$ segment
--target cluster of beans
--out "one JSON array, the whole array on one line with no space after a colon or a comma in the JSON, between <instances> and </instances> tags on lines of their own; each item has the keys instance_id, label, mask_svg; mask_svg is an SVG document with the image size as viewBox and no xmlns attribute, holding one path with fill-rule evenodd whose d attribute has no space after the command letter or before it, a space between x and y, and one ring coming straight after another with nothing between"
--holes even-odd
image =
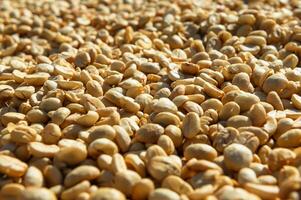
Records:
<instances>
[{"instance_id":1,"label":"cluster of beans","mask_svg":"<svg viewBox=\"0 0 301 200\"><path fill-rule=\"evenodd\" d=\"M237 0L0 0L0 200L215 200L299 200L301 196L301 69L301 0L249 0L248 4Z\"/></svg>"}]
</instances>

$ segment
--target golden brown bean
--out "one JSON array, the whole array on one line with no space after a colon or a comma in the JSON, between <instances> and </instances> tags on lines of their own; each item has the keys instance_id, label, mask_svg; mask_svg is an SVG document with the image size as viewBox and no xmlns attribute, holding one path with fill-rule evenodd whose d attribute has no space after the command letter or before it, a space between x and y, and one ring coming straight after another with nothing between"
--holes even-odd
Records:
<instances>
[{"instance_id":1,"label":"golden brown bean","mask_svg":"<svg viewBox=\"0 0 301 200\"><path fill-rule=\"evenodd\" d=\"M24 175L28 167L27 164L15 158L8 156L4 155L0 155L0 169L1 173L5 174L12 177L20 177Z\"/></svg>"},{"instance_id":2,"label":"golden brown bean","mask_svg":"<svg viewBox=\"0 0 301 200\"><path fill-rule=\"evenodd\" d=\"M102 138L106 138L110 140L113 140L115 137L116 133L114 129L111 126L107 125L99 125L101 126L96 126L92 127L89 131L90 133L88 138L89 142L91 142L97 139Z\"/></svg>"},{"instance_id":3,"label":"golden brown bean","mask_svg":"<svg viewBox=\"0 0 301 200\"><path fill-rule=\"evenodd\" d=\"M217 153L215 149L210 146L206 144L190 144L184 151L184 157L188 160L194 158L198 159L202 159L211 161L215 159L217 157Z\"/></svg>"},{"instance_id":4,"label":"golden brown bean","mask_svg":"<svg viewBox=\"0 0 301 200\"><path fill-rule=\"evenodd\" d=\"M37 168L33 166L30 166L27 170L24 176L23 182L26 187L32 186L33 187L42 187L43 185L43 181L44 181L42 172Z\"/></svg>"},{"instance_id":5,"label":"golden brown bean","mask_svg":"<svg viewBox=\"0 0 301 200\"><path fill-rule=\"evenodd\" d=\"M46 112L53 111L51 110L56 110L61 107L62 107L62 103L61 103L60 99L52 97L49 98L45 99L44 98L41 102L39 106L40 109Z\"/></svg>"},{"instance_id":6,"label":"golden brown bean","mask_svg":"<svg viewBox=\"0 0 301 200\"><path fill-rule=\"evenodd\" d=\"M273 75L272 75L267 78L264 82L263 86L263 90L267 93L271 91L275 91L279 94L281 90L282 90L288 85L288 81L286 77L283 75L278 73Z\"/></svg>"},{"instance_id":7,"label":"golden brown bean","mask_svg":"<svg viewBox=\"0 0 301 200\"><path fill-rule=\"evenodd\" d=\"M252 125L252 121L248 117L241 115L237 115L230 117L227 122L227 126L230 127L238 128L243 127L251 126Z\"/></svg>"},{"instance_id":8,"label":"golden brown bean","mask_svg":"<svg viewBox=\"0 0 301 200\"><path fill-rule=\"evenodd\" d=\"M267 115L265 110L263 106L259 103L255 104L250 108L249 116L251 120L253 125L256 126L261 127L266 121L266 117Z\"/></svg>"},{"instance_id":9,"label":"golden brown bean","mask_svg":"<svg viewBox=\"0 0 301 200\"><path fill-rule=\"evenodd\" d=\"M112 159L110 165L110 169L113 173L117 174L115 173L121 172L127 170L127 166L125 162L125 160L122 155L121 155L117 153L113 155L112 154Z\"/></svg>"},{"instance_id":10,"label":"golden brown bean","mask_svg":"<svg viewBox=\"0 0 301 200\"><path fill-rule=\"evenodd\" d=\"M286 57L285 58L283 61L283 65L284 67L294 69L297 65L299 60L297 56L293 54L291 54Z\"/></svg>"},{"instance_id":11,"label":"golden brown bean","mask_svg":"<svg viewBox=\"0 0 301 200\"><path fill-rule=\"evenodd\" d=\"M299 95L295 94L293 94L291 98L291 101L294 107L300 110L301 108L301 97Z\"/></svg>"},{"instance_id":12,"label":"golden brown bean","mask_svg":"<svg viewBox=\"0 0 301 200\"><path fill-rule=\"evenodd\" d=\"M162 180L169 175L179 175L180 173L180 169L178 165L169 157L163 156L156 156L150 159L150 163L148 165L148 171L152 176L154 178L157 180Z\"/></svg>"},{"instance_id":13,"label":"golden brown bean","mask_svg":"<svg viewBox=\"0 0 301 200\"><path fill-rule=\"evenodd\" d=\"M171 175L167 177L162 181L162 187L165 188L169 189L179 194L190 194L193 190L191 186L189 184L179 177L172 175Z\"/></svg>"},{"instance_id":14,"label":"golden brown bean","mask_svg":"<svg viewBox=\"0 0 301 200\"><path fill-rule=\"evenodd\" d=\"M134 185L142 178L134 171L130 170L124 170L126 171L117 172L115 176L115 185L116 189L117 189L127 196L131 196L133 193L133 189Z\"/></svg>"},{"instance_id":15,"label":"golden brown bean","mask_svg":"<svg viewBox=\"0 0 301 200\"><path fill-rule=\"evenodd\" d=\"M83 115L78 118L77 118L76 122L80 125L89 127L92 126L98 121L99 117L98 113L94 111L88 111L87 113Z\"/></svg>"},{"instance_id":16,"label":"golden brown bean","mask_svg":"<svg viewBox=\"0 0 301 200\"><path fill-rule=\"evenodd\" d=\"M74 60L76 66L82 68L83 68L88 65L91 61L90 55L86 52L80 52L76 55L75 60L75 62Z\"/></svg>"},{"instance_id":17,"label":"golden brown bean","mask_svg":"<svg viewBox=\"0 0 301 200\"><path fill-rule=\"evenodd\" d=\"M236 97L235 97L234 101L240 106L240 110L242 111L246 111L250 109L252 105L253 105L260 102L260 99L255 95L248 93L241 93Z\"/></svg>"},{"instance_id":18,"label":"golden brown bean","mask_svg":"<svg viewBox=\"0 0 301 200\"><path fill-rule=\"evenodd\" d=\"M182 140L183 136L181 130L181 129L176 126L172 125L170 125L165 128L165 132L164 133L168 136L170 137L173 142L175 146L175 147L179 147L182 143Z\"/></svg>"},{"instance_id":19,"label":"golden brown bean","mask_svg":"<svg viewBox=\"0 0 301 200\"><path fill-rule=\"evenodd\" d=\"M13 129L11 133L11 141L18 143L27 143L32 142L36 140L38 135L36 130L28 126L22 125L18 125L20 126L15 126L17 127Z\"/></svg>"},{"instance_id":20,"label":"golden brown bean","mask_svg":"<svg viewBox=\"0 0 301 200\"><path fill-rule=\"evenodd\" d=\"M183 120L183 133L184 137L188 138L192 138L198 134L200 130L200 119L198 114L193 112L191 112L187 114Z\"/></svg>"},{"instance_id":21,"label":"golden brown bean","mask_svg":"<svg viewBox=\"0 0 301 200\"><path fill-rule=\"evenodd\" d=\"M67 189L62 192L61 197L62 200L68 200L75 199L80 193L84 192L88 192L90 186L90 182L88 181L83 181L79 183L70 188Z\"/></svg>"},{"instance_id":22,"label":"golden brown bean","mask_svg":"<svg viewBox=\"0 0 301 200\"><path fill-rule=\"evenodd\" d=\"M146 165L143 161L138 155L132 154L127 154L124 159L128 168L130 169L134 169L141 177L145 177L146 173Z\"/></svg>"},{"instance_id":23,"label":"golden brown bean","mask_svg":"<svg viewBox=\"0 0 301 200\"><path fill-rule=\"evenodd\" d=\"M29 85L39 86L43 85L45 81L49 78L50 75L47 73L41 72L37 72L39 73L25 75L24 78L24 82L28 84Z\"/></svg>"},{"instance_id":24,"label":"golden brown bean","mask_svg":"<svg viewBox=\"0 0 301 200\"><path fill-rule=\"evenodd\" d=\"M55 156L61 161L71 165L79 163L87 158L87 151L86 146L82 143L74 140L68 139L62 139L58 144L58 145L60 148L60 150Z\"/></svg>"},{"instance_id":25,"label":"golden brown bean","mask_svg":"<svg viewBox=\"0 0 301 200\"><path fill-rule=\"evenodd\" d=\"M53 192L45 188L32 187L28 187L27 189L23 191L21 195L21 199L28 200L55 200L57 199Z\"/></svg>"},{"instance_id":26,"label":"golden brown bean","mask_svg":"<svg viewBox=\"0 0 301 200\"><path fill-rule=\"evenodd\" d=\"M225 104L221 110L219 114L219 118L222 120L226 120L233 116L238 115L240 112L240 107L237 103L233 102L229 102Z\"/></svg>"},{"instance_id":27,"label":"golden brown bean","mask_svg":"<svg viewBox=\"0 0 301 200\"><path fill-rule=\"evenodd\" d=\"M252 169L248 168L243 168L239 170L238 175L238 180L239 184L243 185L247 183L255 183L257 182L257 178L256 174Z\"/></svg>"},{"instance_id":28,"label":"golden brown bean","mask_svg":"<svg viewBox=\"0 0 301 200\"><path fill-rule=\"evenodd\" d=\"M54 157L55 154L59 152L60 148L56 145L49 145L39 142L31 142L28 147L29 149L29 151L33 156L42 158L43 157Z\"/></svg>"},{"instance_id":29,"label":"golden brown bean","mask_svg":"<svg viewBox=\"0 0 301 200\"><path fill-rule=\"evenodd\" d=\"M161 112L159 113L153 118L153 122L165 127L165 126L173 124L174 125L179 126L181 122L179 117L176 115L172 113L168 112Z\"/></svg>"},{"instance_id":30,"label":"golden brown bean","mask_svg":"<svg viewBox=\"0 0 301 200\"><path fill-rule=\"evenodd\" d=\"M33 109L29 110L26 114L26 118L29 122L34 123L44 123L49 119L46 112L43 111L39 109Z\"/></svg>"},{"instance_id":31,"label":"golden brown bean","mask_svg":"<svg viewBox=\"0 0 301 200\"><path fill-rule=\"evenodd\" d=\"M269 154L268 161L268 165L271 170L275 171L281 168L282 166L286 165L290 165L294 160L296 156L294 152L288 149L282 148L276 148L272 150L273 151Z\"/></svg>"},{"instance_id":32,"label":"golden brown bean","mask_svg":"<svg viewBox=\"0 0 301 200\"><path fill-rule=\"evenodd\" d=\"M8 126L6 125L11 122L11 123L15 123L15 124L19 122L20 121L25 119L25 115L20 113L10 112L8 112L4 114L1 117L1 122L4 126Z\"/></svg>"},{"instance_id":33,"label":"golden brown bean","mask_svg":"<svg viewBox=\"0 0 301 200\"><path fill-rule=\"evenodd\" d=\"M71 113L71 112L68 108L64 107L62 107L58 109L53 113L51 118L53 123L58 124L56 125L61 125L64 121Z\"/></svg>"},{"instance_id":34,"label":"golden brown bean","mask_svg":"<svg viewBox=\"0 0 301 200\"><path fill-rule=\"evenodd\" d=\"M112 155L118 152L118 148L116 144L110 140L109 140L105 138L101 138L93 141L88 147L88 152L90 156L96 157L101 154L104 153L110 155Z\"/></svg>"},{"instance_id":35,"label":"golden brown bean","mask_svg":"<svg viewBox=\"0 0 301 200\"><path fill-rule=\"evenodd\" d=\"M138 141L148 143L156 143L158 139L164 132L164 130L160 125L156 124L148 123L148 124L141 126L137 132L135 137Z\"/></svg>"},{"instance_id":36,"label":"golden brown bean","mask_svg":"<svg viewBox=\"0 0 301 200\"><path fill-rule=\"evenodd\" d=\"M86 84L86 88L88 93L95 97L99 97L103 95L103 92L102 87L100 83L94 80L89 80Z\"/></svg>"},{"instance_id":37,"label":"golden brown bean","mask_svg":"<svg viewBox=\"0 0 301 200\"><path fill-rule=\"evenodd\" d=\"M122 127L118 125L116 125L112 127L114 128L116 133L115 138L117 144L119 148L122 152L126 152L129 148L130 147L131 139L129 135L126 130Z\"/></svg>"},{"instance_id":38,"label":"golden brown bean","mask_svg":"<svg viewBox=\"0 0 301 200\"><path fill-rule=\"evenodd\" d=\"M52 165L49 165L44 168L43 173L45 180L46 184L50 186L61 185L63 182L63 176L61 172L57 167Z\"/></svg>"},{"instance_id":39,"label":"golden brown bean","mask_svg":"<svg viewBox=\"0 0 301 200\"><path fill-rule=\"evenodd\" d=\"M144 178L146 179L141 179L133 186L132 191L132 199L135 200L146 200L150 194L154 189L155 188L154 184L152 180L148 179Z\"/></svg>"},{"instance_id":40,"label":"golden brown bean","mask_svg":"<svg viewBox=\"0 0 301 200\"><path fill-rule=\"evenodd\" d=\"M123 193L122 194L119 190L112 188L102 187L104 188L99 188L98 190L91 194L90 200L126 200L126 198Z\"/></svg>"},{"instance_id":41,"label":"golden brown bean","mask_svg":"<svg viewBox=\"0 0 301 200\"><path fill-rule=\"evenodd\" d=\"M250 183L248 183L245 185L245 189L250 192L255 194L262 198L267 199L271 199L276 198L279 194L279 187L277 186L266 185Z\"/></svg>"},{"instance_id":42,"label":"golden brown bean","mask_svg":"<svg viewBox=\"0 0 301 200\"><path fill-rule=\"evenodd\" d=\"M1 194L1 198L6 199L16 199L21 198L22 193L25 189L25 187L23 185L15 183L10 183L6 184L6 185L2 187L0 194Z\"/></svg>"},{"instance_id":43,"label":"golden brown bean","mask_svg":"<svg viewBox=\"0 0 301 200\"><path fill-rule=\"evenodd\" d=\"M59 126L53 123L48 123L50 124L47 124L42 132L42 139L44 143L49 144L56 144L59 140L61 138L62 134L61 130Z\"/></svg>"},{"instance_id":44,"label":"golden brown bean","mask_svg":"<svg viewBox=\"0 0 301 200\"><path fill-rule=\"evenodd\" d=\"M288 147L286 148L298 147L300 145L301 131L300 129L290 129L282 134L277 140L277 144L281 147Z\"/></svg>"},{"instance_id":45,"label":"golden brown bean","mask_svg":"<svg viewBox=\"0 0 301 200\"><path fill-rule=\"evenodd\" d=\"M248 167L251 163L253 158L252 157L252 152L248 148L243 145L239 144L232 144L225 148L224 153L224 161L227 167L230 169L237 171L241 169L241 168Z\"/></svg>"},{"instance_id":46,"label":"golden brown bean","mask_svg":"<svg viewBox=\"0 0 301 200\"><path fill-rule=\"evenodd\" d=\"M272 91L270 92L269 92L266 99L267 103L269 103L275 108L273 109L280 110L284 110L284 107L282 102L278 94L276 93L278 92ZM293 99L293 96L292 97Z\"/></svg>"},{"instance_id":47,"label":"golden brown bean","mask_svg":"<svg viewBox=\"0 0 301 200\"><path fill-rule=\"evenodd\" d=\"M180 196L176 193L168 189L164 188L159 188L157 189L156 189L150 194L148 199L151 200L157 200L161 199L172 200L180 200Z\"/></svg>"}]
</instances>

